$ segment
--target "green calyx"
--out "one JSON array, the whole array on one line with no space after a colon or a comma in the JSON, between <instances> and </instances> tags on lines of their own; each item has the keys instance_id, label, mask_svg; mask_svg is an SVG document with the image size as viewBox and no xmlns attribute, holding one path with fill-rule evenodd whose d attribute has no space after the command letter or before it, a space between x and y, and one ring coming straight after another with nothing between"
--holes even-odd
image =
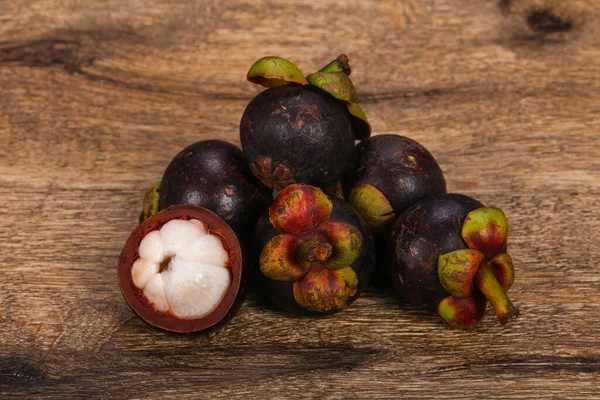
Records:
<instances>
[{"instance_id":1,"label":"green calyx","mask_svg":"<svg viewBox=\"0 0 600 400\"><path fill-rule=\"evenodd\" d=\"M323 243L327 243L331 250L324 259L320 260L321 264L328 269L335 270L350 266L358 257L363 245L363 237L359 230L355 227L343 221L338 221L330 220L321 224L317 229L317 236Z\"/></svg>"},{"instance_id":2,"label":"green calyx","mask_svg":"<svg viewBox=\"0 0 600 400\"><path fill-rule=\"evenodd\" d=\"M508 224L505 215L501 209L489 207L484 207L473 210L468 214L463 223L462 236L469 248L480 250L488 259L492 259L495 255L506 252L508 232Z\"/></svg>"},{"instance_id":3,"label":"green calyx","mask_svg":"<svg viewBox=\"0 0 600 400\"><path fill-rule=\"evenodd\" d=\"M302 85L308 84L307 80L295 64L283 58L270 56L261 58L253 64L247 74L247 81L267 87L272 87L286 85L292 83L296 83Z\"/></svg>"},{"instance_id":4,"label":"green calyx","mask_svg":"<svg viewBox=\"0 0 600 400\"><path fill-rule=\"evenodd\" d=\"M357 140L367 139L371 134L371 127L363 110L358 104L358 94L349 77L351 70L347 56L343 54L316 72L305 77L298 67L290 61L280 57L269 56L258 59L250 68L247 74L247 81L267 87L283 86L289 84L311 85L331 95L336 99L345 103L349 112L353 131Z\"/></svg>"},{"instance_id":5,"label":"green calyx","mask_svg":"<svg viewBox=\"0 0 600 400\"><path fill-rule=\"evenodd\" d=\"M337 99L349 103L356 103L359 101L358 94L355 89L353 84L349 77L346 73L338 71L339 72L316 72L311 74L306 77L306 80L312 85L331 95Z\"/></svg>"},{"instance_id":6,"label":"green calyx","mask_svg":"<svg viewBox=\"0 0 600 400\"><path fill-rule=\"evenodd\" d=\"M161 181L157 181L148 187L145 192L143 200L143 207L142 211L140 215L140 223L147 219L158 213L159 209L159 193Z\"/></svg>"},{"instance_id":7,"label":"green calyx","mask_svg":"<svg viewBox=\"0 0 600 400\"><path fill-rule=\"evenodd\" d=\"M454 326L466 328L474 327L484 314L479 312L489 300L502 326L519 315L519 311L512 303L506 294L514 282L514 267L511 256L506 252L508 225L504 214L500 209L483 207L470 212L465 219L462 229L462 236L469 248L458 250L441 255L438 259L438 277L442 285L451 295L438 304L438 312L444 319Z\"/></svg>"},{"instance_id":8,"label":"green calyx","mask_svg":"<svg viewBox=\"0 0 600 400\"><path fill-rule=\"evenodd\" d=\"M307 76L308 83L331 95L338 100L343 101L346 105L351 118L352 129L357 140L362 140L368 138L371 134L371 126L367 119L366 115L359 105L359 96L352 82L349 77L351 69L347 55L342 54L334 60L318 71Z\"/></svg>"},{"instance_id":9,"label":"green calyx","mask_svg":"<svg viewBox=\"0 0 600 400\"><path fill-rule=\"evenodd\" d=\"M288 234L281 234L271 239L263 249L260 256L259 263L261 272L270 279L282 281L294 281L301 278L306 273L306 266L297 260L296 253L299 245L299 241L295 236Z\"/></svg>"},{"instance_id":10,"label":"green calyx","mask_svg":"<svg viewBox=\"0 0 600 400\"><path fill-rule=\"evenodd\" d=\"M306 275L301 279L295 282L293 286L293 294L296 301L300 306L308 310L323 313L329 313L338 311L347 307L350 299L356 294L358 283L358 279L356 274L352 268L348 267L336 270L330 270L316 264L310 267Z\"/></svg>"},{"instance_id":11,"label":"green calyx","mask_svg":"<svg viewBox=\"0 0 600 400\"><path fill-rule=\"evenodd\" d=\"M474 329L482 318L485 312L487 300L478 294L464 298L459 298L452 296L447 297L440 302L438 306L438 312L440 316L454 327L464 329Z\"/></svg>"},{"instance_id":12,"label":"green calyx","mask_svg":"<svg viewBox=\"0 0 600 400\"><path fill-rule=\"evenodd\" d=\"M351 75L351 68L349 64L349 59L345 54L341 54L341 55L331 62L324 67L319 70L319 72L342 72L347 75Z\"/></svg>"},{"instance_id":13,"label":"green calyx","mask_svg":"<svg viewBox=\"0 0 600 400\"><path fill-rule=\"evenodd\" d=\"M473 287L473 280L476 273L484 259L483 254L477 250L467 249L463 249L441 255L438 259L438 276L441 284L451 295L460 298L466 298L471 294Z\"/></svg>"},{"instance_id":14,"label":"green calyx","mask_svg":"<svg viewBox=\"0 0 600 400\"><path fill-rule=\"evenodd\" d=\"M373 233L382 238L387 232L396 219L396 215L393 208L383 193L371 184L357 184L351 190L348 201L362 216Z\"/></svg>"},{"instance_id":15,"label":"green calyx","mask_svg":"<svg viewBox=\"0 0 600 400\"><path fill-rule=\"evenodd\" d=\"M262 274L271 280L293 282L293 290L294 298L299 305L308 310L326 313L338 311L346 307L356 293L358 282L358 277L352 266L360 255L364 245L364 239L359 229L348 222L330 219L334 203L318 188L306 185L297 184L288 186L279 193L270 208L270 222L280 233L272 238L262 249L259 259L259 267Z\"/></svg>"}]
</instances>

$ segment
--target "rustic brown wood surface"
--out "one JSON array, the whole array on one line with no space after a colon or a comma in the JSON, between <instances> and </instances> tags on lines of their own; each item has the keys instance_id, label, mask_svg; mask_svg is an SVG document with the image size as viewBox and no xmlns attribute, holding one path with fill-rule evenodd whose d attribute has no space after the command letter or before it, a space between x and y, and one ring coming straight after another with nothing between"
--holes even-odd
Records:
<instances>
[{"instance_id":1,"label":"rustic brown wood surface","mask_svg":"<svg viewBox=\"0 0 600 400\"><path fill-rule=\"evenodd\" d=\"M0 227L0 398L441 398L600 398L600 4L594 0L420 0L342 1L226 0L198 1L138 0L0 0L0 213L3 221ZM342 52L351 56L354 80L375 133L398 133L418 140L432 151L444 170L450 191L461 192L505 209L511 224L509 247L517 266L517 281L510 294L522 312L519 320L501 328L490 311L476 332L453 330L438 318L410 307L387 286L371 288L348 310L324 319L294 319L253 295L230 323L206 334L183 336L155 330L135 316L123 299L116 280L116 264L122 244L135 227L145 186L159 178L170 159L184 146L201 139L222 138L239 145L238 124L246 103L261 89L244 81L247 68L260 56L274 54L293 59L305 72L316 69Z\"/></svg>"}]
</instances>

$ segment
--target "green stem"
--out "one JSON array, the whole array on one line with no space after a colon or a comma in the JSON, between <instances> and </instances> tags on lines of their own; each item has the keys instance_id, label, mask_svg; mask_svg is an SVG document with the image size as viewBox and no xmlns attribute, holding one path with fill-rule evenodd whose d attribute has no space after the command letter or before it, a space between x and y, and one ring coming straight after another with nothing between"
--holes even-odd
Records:
<instances>
[{"instance_id":1,"label":"green stem","mask_svg":"<svg viewBox=\"0 0 600 400\"><path fill-rule=\"evenodd\" d=\"M491 304L494 309L498 319L502 325L506 324L509 320L517 318L519 314L519 310L515 307L507 296L502 287L494 275L490 266L486 263L479 268L475 276L475 284L480 290Z\"/></svg>"},{"instance_id":2,"label":"green stem","mask_svg":"<svg viewBox=\"0 0 600 400\"><path fill-rule=\"evenodd\" d=\"M143 209L140 216L140 223L147 219L151 217L159 211L159 205L160 195L159 193L160 189L161 181L157 181L148 187L144 195L143 202Z\"/></svg>"},{"instance_id":3,"label":"green stem","mask_svg":"<svg viewBox=\"0 0 600 400\"><path fill-rule=\"evenodd\" d=\"M309 261L315 261L321 263L323 263L327 261L331 255L332 251L332 247L329 243L321 242L317 242L310 246L308 253L308 257Z\"/></svg>"},{"instance_id":4,"label":"green stem","mask_svg":"<svg viewBox=\"0 0 600 400\"><path fill-rule=\"evenodd\" d=\"M314 244L318 243L318 238L314 237L307 240L303 241L300 242L296 251L297 258L302 262L307 263L311 261L309 258L310 249Z\"/></svg>"},{"instance_id":5,"label":"green stem","mask_svg":"<svg viewBox=\"0 0 600 400\"><path fill-rule=\"evenodd\" d=\"M342 54L324 67L319 70L321 72L343 72L347 75L350 75L351 69L349 65L349 61L346 55Z\"/></svg>"}]
</instances>

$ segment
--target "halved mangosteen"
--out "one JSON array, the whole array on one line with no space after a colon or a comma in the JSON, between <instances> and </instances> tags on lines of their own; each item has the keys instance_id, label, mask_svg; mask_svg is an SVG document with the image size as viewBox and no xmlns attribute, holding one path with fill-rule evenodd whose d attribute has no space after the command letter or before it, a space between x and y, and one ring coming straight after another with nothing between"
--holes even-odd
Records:
<instances>
[{"instance_id":1,"label":"halved mangosteen","mask_svg":"<svg viewBox=\"0 0 600 400\"><path fill-rule=\"evenodd\" d=\"M139 316L151 325L173 332L196 332L212 327L232 317L240 306L243 299L246 276L245 260L238 240L232 229L220 218L209 210L191 205L176 205L163 210L141 223L128 238L121 253L118 268L118 278L123 295L130 306Z\"/></svg>"}]
</instances>

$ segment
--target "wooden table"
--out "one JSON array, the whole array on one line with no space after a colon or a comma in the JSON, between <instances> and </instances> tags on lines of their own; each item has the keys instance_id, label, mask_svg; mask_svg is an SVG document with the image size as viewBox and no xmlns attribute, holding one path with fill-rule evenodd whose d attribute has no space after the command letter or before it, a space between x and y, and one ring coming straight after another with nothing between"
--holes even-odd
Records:
<instances>
[{"instance_id":1,"label":"wooden table","mask_svg":"<svg viewBox=\"0 0 600 400\"><path fill-rule=\"evenodd\" d=\"M326 1L242 0L218 1L116 0L0 0L0 127L2 156L0 166L1 259L0 290L0 398L429 398L600 398L600 5L595 0L438 0ZM316 70L342 52L350 55L354 80L376 133L398 133L418 140L432 151L445 172L450 191L468 194L505 209L511 224L509 247L517 266L517 281L511 293L522 314L517 321L501 328L490 311L475 333L451 329L437 317L411 308L387 286L370 288L350 309L325 319L294 319L252 295L232 322L210 333L182 336L155 330L135 316L123 299L116 280L116 265L121 246L136 224L145 187L159 178L170 159L183 147L200 139L223 138L239 145L238 124L246 104L261 89L244 81L247 68L260 56L274 54L292 59L305 71Z\"/></svg>"}]
</instances>

